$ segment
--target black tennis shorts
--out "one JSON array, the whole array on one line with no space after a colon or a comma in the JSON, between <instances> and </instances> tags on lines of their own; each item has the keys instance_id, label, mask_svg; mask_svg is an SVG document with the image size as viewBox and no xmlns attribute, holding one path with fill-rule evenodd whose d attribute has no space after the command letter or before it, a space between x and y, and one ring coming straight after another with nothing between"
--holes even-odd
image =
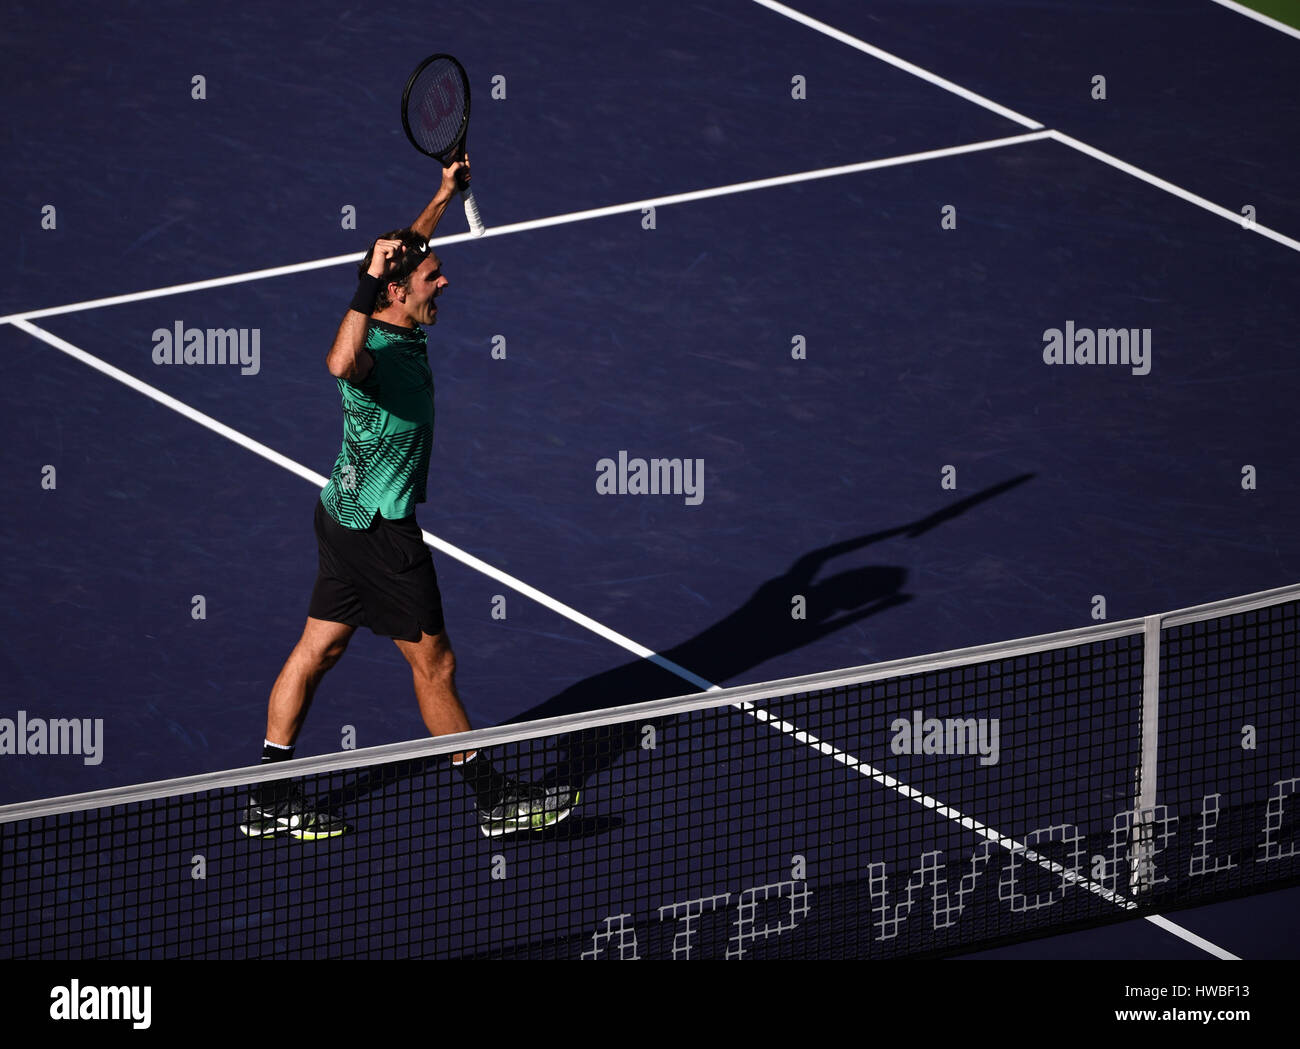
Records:
<instances>
[{"instance_id":1,"label":"black tennis shorts","mask_svg":"<svg viewBox=\"0 0 1300 1049\"><path fill-rule=\"evenodd\" d=\"M414 516L392 521L378 515L366 530L351 529L338 524L319 500L315 512L315 531L318 543L319 567L308 614L313 618L369 628L376 635L417 642L423 633L436 635L445 631L442 604L432 557Z\"/></svg>"}]
</instances>

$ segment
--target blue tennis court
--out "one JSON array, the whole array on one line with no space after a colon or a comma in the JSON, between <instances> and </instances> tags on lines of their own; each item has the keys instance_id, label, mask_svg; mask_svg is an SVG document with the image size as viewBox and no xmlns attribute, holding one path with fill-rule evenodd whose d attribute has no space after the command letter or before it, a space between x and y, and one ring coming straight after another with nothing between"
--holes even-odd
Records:
<instances>
[{"instance_id":1,"label":"blue tennis court","mask_svg":"<svg viewBox=\"0 0 1300 1049\"><path fill-rule=\"evenodd\" d=\"M403 140L397 102L408 70L435 46L457 53L474 78L471 154L488 236L473 240L453 207L436 242L450 283L429 342L438 416L423 527L431 535L463 697L475 727L517 723L1120 621L1295 584L1300 520L1291 429L1300 371L1286 351L1297 320L1292 274L1300 235L1293 27L1262 23L1220 3L903 5L814 0L792 6L736 0L723 6L622 4L591 22L586 4L496 3L464 13L440 41L415 40L396 14L317 3L309 26L263 9L124 4L93 21L56 2L11 19L4 85L11 150L0 214L14 250L0 299L0 344L16 367L3 418L4 718L85 719L103 726L97 755L0 754L0 805L236 768L257 762L269 688L301 627L316 568L311 514L339 444L338 394L323 361L355 281L355 263L380 231L411 222L437 186L438 169ZM1022 957L1294 957L1296 888L1172 914L1191 939L1144 919L996 949ZM362 630L320 691L297 752L321 756L422 737L408 669L391 644ZM702 463L695 493L601 495L598 463L621 455ZM156 331L240 331L256 357L241 365L155 365ZM1046 364L1049 331L1132 335L1128 364ZM836 764L809 752L798 780L751 778L754 790L825 791L804 800L834 825ZM591 848L618 851L616 769L592 797ZM735 813L737 854L765 847L755 814ZM881 745L860 726L827 738L853 754ZM1271 725L1294 740L1293 702Z\"/></svg>"}]
</instances>

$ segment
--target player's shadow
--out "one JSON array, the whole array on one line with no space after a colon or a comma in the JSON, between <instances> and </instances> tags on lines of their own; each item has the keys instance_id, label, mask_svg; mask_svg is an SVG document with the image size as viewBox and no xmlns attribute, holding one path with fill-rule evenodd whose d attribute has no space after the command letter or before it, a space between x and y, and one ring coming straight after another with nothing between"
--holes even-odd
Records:
<instances>
[{"instance_id":1,"label":"player's shadow","mask_svg":"<svg viewBox=\"0 0 1300 1049\"><path fill-rule=\"evenodd\" d=\"M971 495L918 520L820 547L799 557L785 571L761 583L744 604L704 630L659 654L659 658L715 683L731 680L761 663L913 600L904 590L908 570L895 564L851 567L819 579L828 563L887 539L919 537L1034 478L1033 473L1020 475ZM562 733L554 747L547 747L545 772L528 765L528 743L521 750L509 745L486 752L508 772L530 781L579 787L641 746L648 726L660 737L673 718L668 716ZM583 679L510 720L514 723L599 710L623 704L677 696L694 691L683 678L653 659L636 659ZM437 773L435 763L448 761L443 757L360 770L355 781L329 795L330 806L346 804L398 781ZM571 818L543 833L563 838L590 837L610 829L609 820ZM805 597L806 619L791 618L792 600L797 594Z\"/></svg>"},{"instance_id":2,"label":"player's shadow","mask_svg":"<svg viewBox=\"0 0 1300 1049\"><path fill-rule=\"evenodd\" d=\"M824 546L804 554L780 574L761 583L747 601L724 618L660 654L661 658L712 682L727 682L765 661L913 600L904 590L908 570L898 565L873 565L850 568L818 579L829 562L892 537L917 538L1034 478L1032 473L1018 476L957 501L925 518ZM514 722L554 717L695 692L683 678L651 659L637 659L584 679L510 720ZM670 717L581 730L560 736L557 757L547 771L543 782L580 786L642 745L648 725L660 736ZM791 618L792 601L796 594L805 597L806 619Z\"/></svg>"}]
</instances>

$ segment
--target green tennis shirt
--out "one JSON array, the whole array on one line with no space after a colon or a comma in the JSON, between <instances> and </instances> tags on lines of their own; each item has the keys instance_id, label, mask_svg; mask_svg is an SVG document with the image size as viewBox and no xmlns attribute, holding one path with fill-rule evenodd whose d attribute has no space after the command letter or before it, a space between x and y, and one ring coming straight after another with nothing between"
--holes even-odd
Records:
<instances>
[{"instance_id":1,"label":"green tennis shirt","mask_svg":"<svg viewBox=\"0 0 1300 1049\"><path fill-rule=\"evenodd\" d=\"M371 318L367 327L364 345L374 358L374 368L359 382L337 379L343 410L343 444L320 500L337 523L356 530L368 527L378 513L388 519L400 519L414 514L416 504L425 501L434 422L433 380L427 356L426 333L418 326L406 329Z\"/></svg>"}]
</instances>

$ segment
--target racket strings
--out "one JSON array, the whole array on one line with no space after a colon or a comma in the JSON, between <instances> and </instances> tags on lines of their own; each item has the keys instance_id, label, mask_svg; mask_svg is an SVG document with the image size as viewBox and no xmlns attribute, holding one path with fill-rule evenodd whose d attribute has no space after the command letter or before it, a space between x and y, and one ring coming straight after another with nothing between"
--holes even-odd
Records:
<instances>
[{"instance_id":1,"label":"racket strings","mask_svg":"<svg viewBox=\"0 0 1300 1049\"><path fill-rule=\"evenodd\" d=\"M411 86L407 106L410 129L418 145L428 153L441 156L454 148L458 143L468 117L468 92L459 68L450 61L435 61L424 68Z\"/></svg>"}]
</instances>

